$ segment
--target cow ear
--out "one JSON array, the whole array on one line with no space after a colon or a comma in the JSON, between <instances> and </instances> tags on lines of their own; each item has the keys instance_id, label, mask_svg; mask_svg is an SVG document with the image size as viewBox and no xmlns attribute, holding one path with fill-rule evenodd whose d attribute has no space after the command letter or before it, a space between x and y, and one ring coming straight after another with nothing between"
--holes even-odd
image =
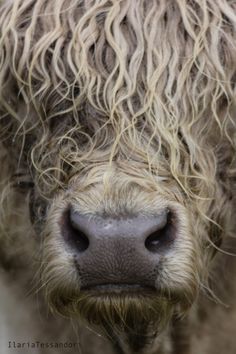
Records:
<instances>
[{"instance_id":1,"label":"cow ear","mask_svg":"<svg viewBox=\"0 0 236 354\"><path fill-rule=\"evenodd\" d=\"M39 134L41 130L39 126L42 121L40 115L39 119L39 114L31 103L18 92L18 94L14 92L9 99L7 99L0 95L0 140L5 146L7 150L12 149L13 147L14 151L21 149L20 155L25 150L30 150L30 146L32 146L35 141L35 134Z\"/></svg>"}]
</instances>

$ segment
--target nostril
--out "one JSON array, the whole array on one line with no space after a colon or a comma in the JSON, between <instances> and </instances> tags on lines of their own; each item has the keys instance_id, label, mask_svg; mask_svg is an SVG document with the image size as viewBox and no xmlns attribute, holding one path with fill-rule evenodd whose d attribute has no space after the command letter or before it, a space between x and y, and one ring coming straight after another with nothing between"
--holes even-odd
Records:
<instances>
[{"instance_id":1,"label":"nostril","mask_svg":"<svg viewBox=\"0 0 236 354\"><path fill-rule=\"evenodd\" d=\"M154 253L159 251L164 248L169 246L173 241L175 238L175 233L176 235L175 229L173 213L169 211L168 211L166 215L165 221L158 225L157 229L148 236L145 241L145 246L147 250Z\"/></svg>"},{"instance_id":2,"label":"nostril","mask_svg":"<svg viewBox=\"0 0 236 354\"><path fill-rule=\"evenodd\" d=\"M73 213L69 209L65 214L63 218L62 227L62 233L64 238L69 245L78 252L84 252L89 246L89 240L87 236L80 228L79 224L75 221L73 217Z\"/></svg>"}]
</instances>

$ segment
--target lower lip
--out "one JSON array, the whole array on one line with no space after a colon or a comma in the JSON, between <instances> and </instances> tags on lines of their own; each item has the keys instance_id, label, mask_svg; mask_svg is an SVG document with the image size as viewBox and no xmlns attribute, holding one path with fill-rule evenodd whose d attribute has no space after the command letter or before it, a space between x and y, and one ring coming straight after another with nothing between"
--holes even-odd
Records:
<instances>
[{"instance_id":1,"label":"lower lip","mask_svg":"<svg viewBox=\"0 0 236 354\"><path fill-rule=\"evenodd\" d=\"M97 285L82 287L80 291L93 292L100 294L119 294L123 293L130 294L136 294L134 295L140 294L144 294L151 293L153 294L157 290L153 287L143 286L136 284L99 284Z\"/></svg>"}]
</instances>

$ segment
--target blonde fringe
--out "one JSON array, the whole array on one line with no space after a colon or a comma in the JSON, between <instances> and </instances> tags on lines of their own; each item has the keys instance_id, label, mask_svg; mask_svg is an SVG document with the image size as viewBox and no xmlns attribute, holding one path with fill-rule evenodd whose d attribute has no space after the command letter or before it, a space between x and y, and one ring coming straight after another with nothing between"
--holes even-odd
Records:
<instances>
[{"instance_id":1,"label":"blonde fringe","mask_svg":"<svg viewBox=\"0 0 236 354\"><path fill-rule=\"evenodd\" d=\"M132 167L149 172L149 179L157 176L163 180L163 188L168 189L168 185L175 183L185 196L184 203L189 204L207 224L211 220L218 224L224 217L236 174L234 153L236 148L235 108L236 36L236 5L233 1L219 0L170 0L164 1L146 0L93 0L89 1L73 0L58 0L51 2L46 0L3 1L0 10L0 108L1 140L11 139L18 148L20 159L27 153L37 185L43 195L49 198L60 188L67 188L68 181L76 174L85 174L92 169L98 169L103 165L117 165L128 176ZM27 145L27 138L31 136L30 149Z\"/></svg>"}]
</instances>

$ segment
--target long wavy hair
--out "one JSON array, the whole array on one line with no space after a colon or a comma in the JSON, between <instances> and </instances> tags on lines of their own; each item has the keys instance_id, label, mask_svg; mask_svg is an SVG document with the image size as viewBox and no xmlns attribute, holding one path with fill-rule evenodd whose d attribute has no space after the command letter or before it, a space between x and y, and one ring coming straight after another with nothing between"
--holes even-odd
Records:
<instances>
[{"instance_id":1,"label":"long wavy hair","mask_svg":"<svg viewBox=\"0 0 236 354\"><path fill-rule=\"evenodd\" d=\"M155 1L104 1L58 0L54 2L43 0L2 1L0 16L0 80L1 140L6 140L10 137L19 150L18 161L26 159L31 166L41 192L48 196L60 187L64 186L72 176L105 163L111 164L116 161L128 175L134 166L158 176L168 185L168 180L174 180L197 211L208 220L216 220L215 215L222 213L224 202L232 192L232 181L235 177L235 110L236 4L232 1L207 0L185 1L179 0ZM224 190L223 195L219 199L220 190Z\"/></svg>"},{"instance_id":2,"label":"long wavy hair","mask_svg":"<svg viewBox=\"0 0 236 354\"><path fill-rule=\"evenodd\" d=\"M58 190L65 190L74 176L81 176L84 188L97 182L97 171L104 171L104 181L109 184L109 168L117 167L123 177L121 182L134 181L150 191L157 189L189 208L195 216L194 228L205 232L199 232L203 245L210 244L218 249L223 235L230 232L228 225L232 222L231 210L235 191L236 165L236 91L236 2L229 0L87 0L20 0L8 1L0 0L0 140L7 149L13 152L15 169L12 174L4 172L9 182L7 187L13 188L12 176L29 174L37 187L38 195L50 201ZM6 193L2 193L3 200Z\"/></svg>"}]
</instances>

